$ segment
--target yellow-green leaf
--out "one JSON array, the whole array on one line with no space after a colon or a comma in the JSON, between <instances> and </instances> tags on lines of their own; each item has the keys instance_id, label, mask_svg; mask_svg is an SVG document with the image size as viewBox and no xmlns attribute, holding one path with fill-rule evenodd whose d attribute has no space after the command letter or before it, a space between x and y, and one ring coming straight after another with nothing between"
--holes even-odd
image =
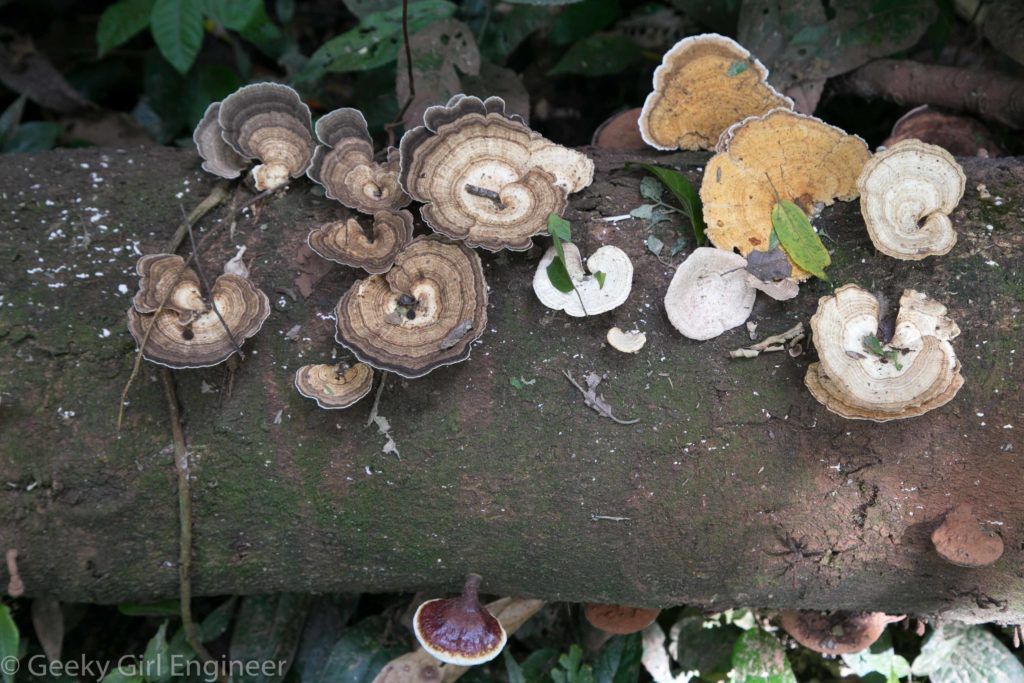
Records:
<instances>
[{"instance_id":1,"label":"yellow-green leaf","mask_svg":"<svg viewBox=\"0 0 1024 683\"><path fill-rule=\"evenodd\" d=\"M831 262L830 255L801 208L790 200L780 200L774 206L771 213L773 227L780 244L795 264L822 280L829 280L823 271Z\"/></svg>"}]
</instances>

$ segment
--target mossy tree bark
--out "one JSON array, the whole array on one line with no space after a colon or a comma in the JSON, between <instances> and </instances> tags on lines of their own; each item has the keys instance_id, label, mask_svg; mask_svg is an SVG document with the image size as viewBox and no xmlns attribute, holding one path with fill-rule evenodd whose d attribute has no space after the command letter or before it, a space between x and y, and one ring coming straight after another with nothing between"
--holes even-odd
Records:
<instances>
[{"instance_id":1,"label":"mossy tree bark","mask_svg":"<svg viewBox=\"0 0 1024 683\"><path fill-rule=\"evenodd\" d=\"M582 321L544 310L531 293L531 279L540 251L483 256L491 293L489 325L470 360L411 382L391 377L379 403L401 456L382 454L386 438L366 424L371 398L346 411L324 412L292 390L292 373L301 364L348 356L332 339L334 303L357 276L307 253L303 245L310 226L344 211L313 193L305 181L243 213L230 235L227 205L200 222L202 233L220 227L202 258L211 273L245 244L255 280L272 298L275 311L240 363L175 373L192 461L196 592L450 590L471 570L482 574L487 592L635 604L868 609L989 621L1024 621L1024 452L1024 340L1024 170L1018 160L964 160L969 190L954 218L961 239L951 255L915 263L894 261L873 251L854 203L829 207L817 222L834 252L833 285L855 282L896 298L904 287L916 287L946 304L964 332L955 343L967 385L950 405L919 418L882 425L845 420L825 411L802 386L813 352L731 361L726 351L751 342L742 328L705 344L684 340L668 326L660 302L673 271L645 249L646 227L637 220L603 221L638 206L640 172L622 169L628 156L593 151L599 180L573 200L568 214L583 254L609 242L626 248L636 267L634 290L625 306ZM131 370L135 346L125 327L137 254L159 250L182 216L212 188L193 153L163 149L69 151L5 158L2 174L3 268L0 272L0 545L16 549L28 594L101 602L163 598L177 593L177 498L167 407L156 367L146 365L131 390L123 430L114 430L120 392ZM931 551L928 536L943 514L956 503L968 503L1005 536L1006 555L990 569L968 570L945 564ZM807 320L830 285L811 281L794 302L758 301L752 319L763 336ZM601 391L620 417L641 419L632 426L617 425L587 408L561 371L607 373ZM649 344L636 356L619 354L603 342L611 326L646 330ZM697 181L704 157L648 154L644 160L678 165Z\"/></svg>"}]
</instances>

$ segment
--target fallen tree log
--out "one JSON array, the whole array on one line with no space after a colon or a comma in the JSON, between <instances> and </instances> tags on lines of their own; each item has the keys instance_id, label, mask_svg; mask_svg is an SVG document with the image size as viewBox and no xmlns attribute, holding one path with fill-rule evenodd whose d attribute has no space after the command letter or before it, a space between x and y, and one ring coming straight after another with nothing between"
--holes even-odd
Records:
<instances>
[{"instance_id":1,"label":"fallen tree log","mask_svg":"<svg viewBox=\"0 0 1024 683\"><path fill-rule=\"evenodd\" d=\"M611 313L580 320L545 310L532 295L531 279L540 251L483 256L490 288L489 327L468 361L411 381L390 377L378 404L391 432L366 426L371 398L346 411L324 411L294 392L291 375L300 364L347 356L332 340L331 309L356 275L310 255L302 245L311 225L343 212L303 182L242 212L232 232L228 205L199 222L203 233L218 228L202 258L210 273L246 244L254 278L275 306L265 329L245 346L246 359L211 369L175 372L192 466L194 525L193 585L197 594L309 591L450 590L471 570L483 574L487 592L566 600L638 604L866 609L983 621L1024 621L1024 501L1022 485L1024 266L1024 169L1018 159L964 160L969 190L953 218L961 239L951 255L915 263L894 261L873 251L855 203L830 206L817 222L833 251L832 284L858 283L893 297L912 286L945 303L964 332L955 342L967 383L952 404L921 417L882 425L842 419L825 411L802 386L813 351L730 360L727 351L751 343L742 327L705 344L684 340L668 324L660 304L673 270L645 249L646 227L638 220L603 221L638 206L640 171L622 169L629 158L676 164L697 180L705 156L635 155L597 151L598 181L572 201L568 214L583 254L609 242L627 249L637 270L628 303ZM156 149L84 150L4 157L2 198L4 267L0 273L0 545L15 549L27 594L96 602L157 599L177 594L177 498L168 413L157 368L146 363L130 392L124 427L116 431L119 397L135 357L124 315L137 285L133 267L139 253L159 250L186 212L214 186L192 152ZM964 569L945 563L932 552L928 537L948 508L969 502L1007 541L1004 558L986 569ZM814 281L791 303L759 299L752 318L761 337L806 321L830 284ZM600 389L619 417L640 419L634 425L619 425L588 409L562 370L579 380L589 371L608 374ZM649 343L637 356L618 353L603 342L611 326L644 329ZM392 437L399 455L381 452ZM235 206L252 195L237 187Z\"/></svg>"}]
</instances>

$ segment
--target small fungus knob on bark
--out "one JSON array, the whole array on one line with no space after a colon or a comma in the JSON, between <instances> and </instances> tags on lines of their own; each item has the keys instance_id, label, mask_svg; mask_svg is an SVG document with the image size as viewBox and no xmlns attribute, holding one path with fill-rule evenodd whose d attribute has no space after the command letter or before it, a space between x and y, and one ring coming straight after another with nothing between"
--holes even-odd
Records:
<instances>
[{"instance_id":1,"label":"small fungus knob on bark","mask_svg":"<svg viewBox=\"0 0 1024 683\"><path fill-rule=\"evenodd\" d=\"M573 317L592 316L612 310L625 302L632 288L633 265L624 251L612 245L605 245L596 250L587 260L588 273L584 270L579 250L573 243L563 243L566 270L576 289L564 293L552 284L546 270L558 253L553 245L549 248L539 263L533 279L533 289L539 301L548 308L563 311ZM598 271L604 273L603 283L594 275Z\"/></svg>"},{"instance_id":2,"label":"small fungus knob on bark","mask_svg":"<svg viewBox=\"0 0 1024 683\"><path fill-rule=\"evenodd\" d=\"M462 666L478 665L494 659L504 647L507 639L506 631L499 622L479 601L478 592L482 577L471 573L466 579L462 595L455 598L429 600L420 605L413 618L414 633L421 646L431 655L444 663Z\"/></svg>"},{"instance_id":3,"label":"small fungus knob on bark","mask_svg":"<svg viewBox=\"0 0 1024 683\"><path fill-rule=\"evenodd\" d=\"M331 112L318 119L315 129L317 137L322 144L317 147L307 174L310 179L324 187L326 196L360 212L372 214L382 210L394 211L409 204L410 198L403 190L398 181L399 157L397 148L388 148L386 162L378 163L374 161L373 143L363 114L358 109L342 108Z\"/></svg>"},{"instance_id":4,"label":"small fungus knob on bark","mask_svg":"<svg viewBox=\"0 0 1024 683\"><path fill-rule=\"evenodd\" d=\"M983 526L975 516L970 505L960 505L947 512L942 524L933 533L931 539L937 553L945 560L959 566L973 568L987 566L997 561L1003 553L1004 545L1002 538L998 534Z\"/></svg>"},{"instance_id":5,"label":"small fungus knob on bark","mask_svg":"<svg viewBox=\"0 0 1024 683\"><path fill-rule=\"evenodd\" d=\"M875 247L884 254L902 260L920 260L929 256L947 254L957 242L957 235L949 216L958 204L965 190L966 176L952 155L940 147L915 140L904 140L877 154L866 163L858 180L861 210L868 232Z\"/></svg>"},{"instance_id":6,"label":"small fungus knob on bark","mask_svg":"<svg viewBox=\"0 0 1024 683\"><path fill-rule=\"evenodd\" d=\"M587 603L584 608L585 617L591 625L607 633L619 635L631 634L641 631L652 623L660 613L660 609L632 607L623 605Z\"/></svg>"},{"instance_id":7,"label":"small fungus knob on bark","mask_svg":"<svg viewBox=\"0 0 1024 683\"><path fill-rule=\"evenodd\" d=\"M663 56L661 65L655 70L653 90L647 97L639 119L639 126L643 140L656 149L712 150L722 134L731 125L748 117L762 115L776 108L793 109L793 101L778 92L767 82L768 70L744 48L732 39L716 34L703 34L682 39Z\"/></svg>"},{"instance_id":8,"label":"small fungus knob on bark","mask_svg":"<svg viewBox=\"0 0 1024 683\"><path fill-rule=\"evenodd\" d=\"M351 406L369 393L373 380L373 371L368 365L357 363L348 368L336 365L324 364L306 365L299 368L295 374L294 383L298 392L305 397L315 400L321 409L343 409Z\"/></svg>"},{"instance_id":9,"label":"small fungus knob on bark","mask_svg":"<svg viewBox=\"0 0 1024 683\"><path fill-rule=\"evenodd\" d=\"M781 610L780 615L780 625L793 638L802 645L819 653L833 655L849 654L862 651L867 648L879 638L888 624L902 620L904 616L890 616L879 612L867 613L802 611L794 610Z\"/></svg>"},{"instance_id":10,"label":"small fungus knob on bark","mask_svg":"<svg viewBox=\"0 0 1024 683\"><path fill-rule=\"evenodd\" d=\"M315 146L312 134L310 110L293 89L282 84L263 82L242 87L221 102L218 119L224 141L245 159L259 159L262 163L253 168L252 173L258 191L274 189L283 185L291 178L296 178L304 174L309 166Z\"/></svg>"},{"instance_id":11,"label":"small fungus knob on bark","mask_svg":"<svg viewBox=\"0 0 1024 683\"><path fill-rule=\"evenodd\" d=\"M371 274L385 273L391 268L398 254L409 245L413 237L414 222L411 212L404 210L379 210L374 214L372 228L369 234L355 217L340 221L334 221L314 228L308 236L307 243L312 250L324 258L343 265L361 268Z\"/></svg>"}]
</instances>

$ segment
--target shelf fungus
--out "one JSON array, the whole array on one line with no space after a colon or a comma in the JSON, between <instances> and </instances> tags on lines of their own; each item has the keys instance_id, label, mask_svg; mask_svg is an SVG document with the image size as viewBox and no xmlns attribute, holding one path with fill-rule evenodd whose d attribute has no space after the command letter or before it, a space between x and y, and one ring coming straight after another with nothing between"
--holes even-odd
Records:
<instances>
[{"instance_id":1,"label":"shelf fungus","mask_svg":"<svg viewBox=\"0 0 1024 683\"><path fill-rule=\"evenodd\" d=\"M611 347L623 353L636 354L645 346L647 338L645 333L638 330L624 331L618 327L613 327L606 333L606 340Z\"/></svg>"},{"instance_id":2,"label":"shelf fungus","mask_svg":"<svg viewBox=\"0 0 1024 683\"><path fill-rule=\"evenodd\" d=\"M812 218L836 199L846 201L858 198L857 179L870 154L864 140L814 118L785 110L775 110L761 117L752 117L730 127L719 140L715 154L707 164L700 190L708 237L716 247L746 255L755 250L768 251L773 228L772 208L781 199L793 201ZM804 281L811 275L793 264L793 277Z\"/></svg>"},{"instance_id":3,"label":"shelf fungus","mask_svg":"<svg viewBox=\"0 0 1024 683\"><path fill-rule=\"evenodd\" d=\"M820 362L810 364L804 383L817 400L832 412L850 419L865 419L880 422L919 416L950 401L964 383L951 341L960 331L941 304L914 290L904 290L890 340L882 331L882 306L873 293L851 284L836 289L833 296L822 297L811 321L813 340Z\"/></svg>"},{"instance_id":4,"label":"shelf fungus","mask_svg":"<svg viewBox=\"0 0 1024 683\"><path fill-rule=\"evenodd\" d=\"M294 383L297 390L302 396L315 400L321 409L343 409L351 406L369 393L373 380L373 370L363 363L356 363L350 367L328 364L303 365L295 372Z\"/></svg>"},{"instance_id":5,"label":"shelf fungus","mask_svg":"<svg viewBox=\"0 0 1024 683\"><path fill-rule=\"evenodd\" d=\"M966 177L961 167L950 153L938 146L907 139L877 154L866 163L858 180L861 210L870 238L877 249L888 256L903 260L920 260L929 256L947 254L957 242L957 234L949 217L964 194Z\"/></svg>"},{"instance_id":6,"label":"shelf fungus","mask_svg":"<svg viewBox=\"0 0 1024 683\"><path fill-rule=\"evenodd\" d=\"M505 646L507 635L500 622L480 603L478 595L481 578L478 574L469 574L466 579L462 595L455 598L429 600L421 604L416 611L413 618L414 633L419 643L430 655L444 663L462 666L478 665L494 659Z\"/></svg>"},{"instance_id":7,"label":"shelf fungus","mask_svg":"<svg viewBox=\"0 0 1024 683\"><path fill-rule=\"evenodd\" d=\"M567 195L582 190L593 181L594 163L584 154L551 142L529 128L519 116L505 113L505 102L497 97L482 99L457 94L446 105L429 107L424 115L424 125L407 132L401 140L401 185L411 197L424 203L420 215L435 231L471 246L491 250L526 250L532 246L532 237L545 232L549 213L562 213L567 203Z\"/></svg>"},{"instance_id":8,"label":"shelf fungus","mask_svg":"<svg viewBox=\"0 0 1024 683\"><path fill-rule=\"evenodd\" d=\"M251 169L256 189L260 191L275 189L285 184L289 178L296 178L304 174L309 166L315 146L311 130L311 117L309 109L294 90L282 84L263 82L242 87L221 102L218 117L223 139L240 155L247 159L258 159L262 162Z\"/></svg>"},{"instance_id":9,"label":"shelf fungus","mask_svg":"<svg viewBox=\"0 0 1024 683\"><path fill-rule=\"evenodd\" d=\"M880 637L888 624L903 620L904 616L892 616L878 612L868 613L842 612L825 612L794 610L780 610L780 625L791 637L805 647L823 654L838 655L856 653L868 648Z\"/></svg>"},{"instance_id":10,"label":"shelf fungus","mask_svg":"<svg viewBox=\"0 0 1024 683\"><path fill-rule=\"evenodd\" d=\"M144 346L143 355L147 360L176 369L207 367L221 363L238 350L244 341L258 332L270 313L269 298L246 278L230 274L221 275L214 281L209 301L202 297L195 272L185 267L184 260L174 254L144 256L137 265L137 270L142 276L139 289L128 312L128 327L137 344ZM158 312L160 302L166 300L164 308Z\"/></svg>"},{"instance_id":11,"label":"shelf fungus","mask_svg":"<svg viewBox=\"0 0 1024 683\"><path fill-rule=\"evenodd\" d=\"M587 620L591 625L607 633L619 635L631 634L641 631L654 622L661 610L656 608L643 608L612 604L605 604L587 603L584 608L584 613Z\"/></svg>"},{"instance_id":12,"label":"shelf fungus","mask_svg":"<svg viewBox=\"0 0 1024 683\"><path fill-rule=\"evenodd\" d=\"M352 351L359 360L381 370L394 372L406 378L420 377L440 366L461 362L470 356L472 342L481 336L486 326L487 288L478 254L463 245L451 243L437 235L417 237L398 255L391 270L356 282L342 297L336 308L337 341Z\"/></svg>"},{"instance_id":13,"label":"shelf fungus","mask_svg":"<svg viewBox=\"0 0 1024 683\"><path fill-rule=\"evenodd\" d=\"M533 289L540 302L548 308L563 311L573 317L593 316L612 310L625 302L632 288L633 266L625 252L615 246L605 245L596 250L587 260L588 275L584 270L579 250L573 243L563 243L566 269L574 286L572 291L562 292L551 283L547 269L557 256L556 247L550 246L538 265L533 280ZM594 274L603 273L603 282Z\"/></svg>"},{"instance_id":14,"label":"shelf fungus","mask_svg":"<svg viewBox=\"0 0 1024 683\"><path fill-rule=\"evenodd\" d=\"M373 214L381 210L399 210L411 201L398 182L399 164L398 149L388 148L386 162L375 163L372 139L363 115L358 109L342 108L331 112L318 119L315 130L317 137L322 144L316 148L307 174L310 179L324 187L326 196L360 212Z\"/></svg>"},{"instance_id":15,"label":"shelf fungus","mask_svg":"<svg viewBox=\"0 0 1024 683\"><path fill-rule=\"evenodd\" d=\"M646 143L660 150L684 149L688 150L713 149L720 136L729 126L750 116L759 116L777 108L793 109L793 101L778 92L767 82L768 70L744 48L732 39L716 34L703 34L682 39L663 56L661 65L655 70L653 90L646 99L639 121L641 135Z\"/></svg>"},{"instance_id":16,"label":"shelf fungus","mask_svg":"<svg viewBox=\"0 0 1024 683\"><path fill-rule=\"evenodd\" d=\"M786 279L775 282L762 282L746 270L747 259L730 251L700 246L677 269L664 298L665 310L671 324L682 334L688 338L700 341L711 339L746 322L752 311L757 291L761 290L776 299L783 300L795 297L798 292L798 285L793 279Z\"/></svg>"},{"instance_id":17,"label":"shelf fungus","mask_svg":"<svg viewBox=\"0 0 1024 683\"><path fill-rule=\"evenodd\" d=\"M221 102L213 102L208 107L193 134L193 140L200 156L203 160L202 166L203 170L221 177L232 179L237 177L249 167L249 161L233 149L223 138L223 129L218 120Z\"/></svg>"},{"instance_id":18,"label":"shelf fungus","mask_svg":"<svg viewBox=\"0 0 1024 683\"><path fill-rule=\"evenodd\" d=\"M937 553L948 562L962 567L977 568L989 565L997 561L1002 555L1004 548L1003 540L998 534L983 526L976 517L969 505L960 505L947 512L941 525L935 529L931 537L933 545Z\"/></svg>"},{"instance_id":19,"label":"shelf fungus","mask_svg":"<svg viewBox=\"0 0 1024 683\"><path fill-rule=\"evenodd\" d=\"M412 241L414 224L412 214L406 210L393 211L381 210L374 213L372 229L369 234L355 217L346 220L330 222L313 229L307 237L308 247L324 258L343 265L361 268L372 274L385 273L391 268L398 254Z\"/></svg>"}]
</instances>

